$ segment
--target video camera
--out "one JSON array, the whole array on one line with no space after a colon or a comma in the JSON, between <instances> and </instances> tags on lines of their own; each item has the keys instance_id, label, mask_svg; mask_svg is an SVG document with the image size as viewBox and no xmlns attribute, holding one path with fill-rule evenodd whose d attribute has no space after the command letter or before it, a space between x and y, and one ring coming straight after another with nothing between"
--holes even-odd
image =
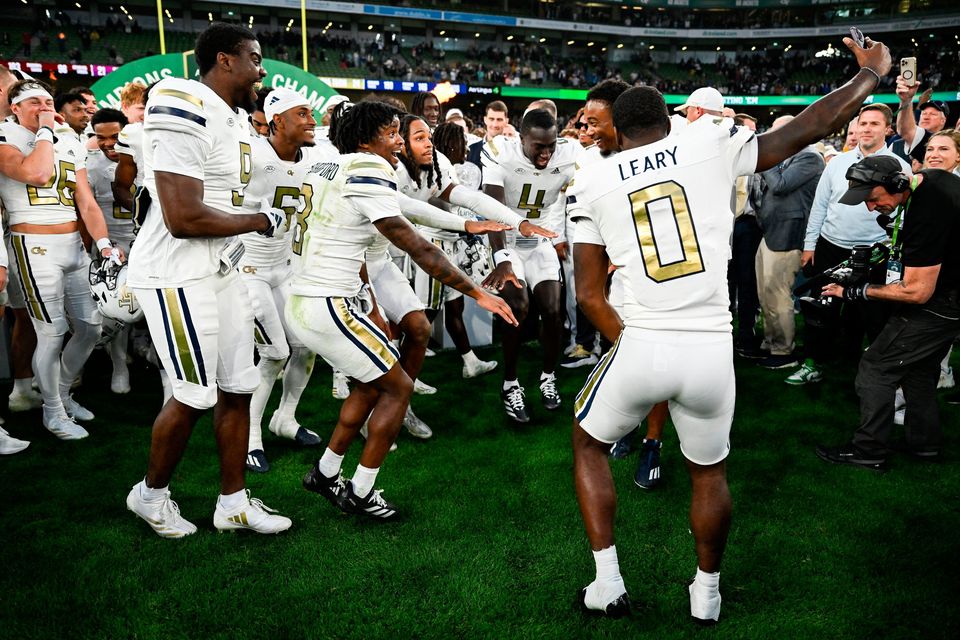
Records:
<instances>
[{"instance_id":1,"label":"video camera","mask_svg":"<svg viewBox=\"0 0 960 640\"><path fill-rule=\"evenodd\" d=\"M807 323L814 326L822 326L821 321L824 311L839 303L838 299L833 297L823 297L820 293L823 287L830 283L836 283L845 287L854 286L870 281L871 275L876 269L879 275L884 273L890 253L889 244L878 242L871 245L855 245L851 251L850 258L828 269L797 287L794 291L800 301ZM816 297L808 294L815 293ZM882 277L878 280L882 283Z\"/></svg>"}]
</instances>

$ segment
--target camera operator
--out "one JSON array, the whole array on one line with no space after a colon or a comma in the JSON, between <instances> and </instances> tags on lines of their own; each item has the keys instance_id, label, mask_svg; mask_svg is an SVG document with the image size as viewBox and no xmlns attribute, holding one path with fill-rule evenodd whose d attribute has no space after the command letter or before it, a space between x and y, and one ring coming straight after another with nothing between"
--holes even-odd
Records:
<instances>
[{"instance_id":1,"label":"camera operator","mask_svg":"<svg viewBox=\"0 0 960 640\"><path fill-rule=\"evenodd\" d=\"M860 284L846 288L834 283L823 287L823 295L854 301L898 303L878 337L862 357L855 383L861 406L860 426L849 442L838 447L817 446L817 455L828 462L882 468L888 455L894 414L894 392L900 385L910 409L905 418L906 451L922 459L938 458L942 441L936 395L941 360L960 331L960 257L954 248L960 245L960 177L943 170L926 169L911 178L904 173L899 161L889 156L872 156L862 160L848 169L849 188L839 202L850 205L864 203L869 210L883 214L878 222L892 216L892 247L886 285Z\"/></svg>"}]
</instances>

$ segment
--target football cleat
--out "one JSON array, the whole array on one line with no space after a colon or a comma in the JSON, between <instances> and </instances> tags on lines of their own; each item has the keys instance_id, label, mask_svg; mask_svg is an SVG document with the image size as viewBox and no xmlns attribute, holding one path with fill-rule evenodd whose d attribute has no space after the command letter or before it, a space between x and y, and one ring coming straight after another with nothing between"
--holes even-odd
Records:
<instances>
[{"instance_id":1,"label":"football cleat","mask_svg":"<svg viewBox=\"0 0 960 640\"><path fill-rule=\"evenodd\" d=\"M345 481L341 473L329 478L323 475L319 469L318 464L314 464L303 478L302 482L305 489L319 494L325 498L335 506L339 506L339 498L345 487Z\"/></svg>"},{"instance_id":2,"label":"football cleat","mask_svg":"<svg viewBox=\"0 0 960 640\"><path fill-rule=\"evenodd\" d=\"M561 362L561 366L565 368L577 368L585 366L594 366L598 361L598 357L591 351L586 349L583 345L577 344Z\"/></svg>"},{"instance_id":3,"label":"football cleat","mask_svg":"<svg viewBox=\"0 0 960 640\"><path fill-rule=\"evenodd\" d=\"M233 512L228 512L222 508L218 499L213 520L214 526L220 531L247 529L266 534L275 534L289 529L292 525L292 520L283 516L277 515L277 511L266 506L261 500L250 498L250 491L246 490L245 504Z\"/></svg>"},{"instance_id":4,"label":"football cleat","mask_svg":"<svg viewBox=\"0 0 960 640\"><path fill-rule=\"evenodd\" d=\"M30 444L30 442L18 439L13 437L4 429L0 426L0 455L9 455L17 453L27 448Z\"/></svg>"},{"instance_id":5,"label":"football cleat","mask_svg":"<svg viewBox=\"0 0 960 640\"><path fill-rule=\"evenodd\" d=\"M947 371L941 370L937 386L937 389L949 389L955 387L955 381L952 367L948 367Z\"/></svg>"},{"instance_id":6,"label":"football cleat","mask_svg":"<svg viewBox=\"0 0 960 640\"><path fill-rule=\"evenodd\" d=\"M639 487L647 489L654 489L660 482L660 455L662 444L659 440L645 438L640 450L640 458L634 478L635 484Z\"/></svg>"},{"instance_id":7,"label":"football cleat","mask_svg":"<svg viewBox=\"0 0 960 640\"><path fill-rule=\"evenodd\" d=\"M376 520L388 521L396 519L399 515L396 507L382 498L382 490L371 490L365 497L361 498L354 493L352 481L347 481L344 489L341 493L338 503L339 508L346 513L364 515Z\"/></svg>"},{"instance_id":8,"label":"football cleat","mask_svg":"<svg viewBox=\"0 0 960 640\"><path fill-rule=\"evenodd\" d=\"M462 377L465 379L469 379L481 376L494 370L499 364L495 361L487 361L477 360L469 364L464 363L462 370Z\"/></svg>"},{"instance_id":9,"label":"football cleat","mask_svg":"<svg viewBox=\"0 0 960 640\"><path fill-rule=\"evenodd\" d=\"M421 439L428 439L432 437L433 433L429 426L414 414L411 407L408 404L402 424L412 436Z\"/></svg>"},{"instance_id":10,"label":"football cleat","mask_svg":"<svg viewBox=\"0 0 960 640\"><path fill-rule=\"evenodd\" d=\"M434 395L437 391L436 387L431 386L418 379L414 381L414 386L413 393L420 395Z\"/></svg>"},{"instance_id":11,"label":"football cleat","mask_svg":"<svg viewBox=\"0 0 960 640\"><path fill-rule=\"evenodd\" d=\"M347 378L343 372L337 369L333 369L332 388L332 396L337 399L344 400L349 396L350 390Z\"/></svg>"},{"instance_id":12,"label":"football cleat","mask_svg":"<svg viewBox=\"0 0 960 640\"><path fill-rule=\"evenodd\" d=\"M125 394L131 391L129 372L125 365L123 368L114 370L112 374L110 388L112 393L119 394Z\"/></svg>"},{"instance_id":13,"label":"football cleat","mask_svg":"<svg viewBox=\"0 0 960 640\"><path fill-rule=\"evenodd\" d=\"M711 625L718 622L721 604L721 596L718 588L712 589L701 586L694 580L689 586L691 616L695 622L705 625Z\"/></svg>"},{"instance_id":14,"label":"football cleat","mask_svg":"<svg viewBox=\"0 0 960 640\"><path fill-rule=\"evenodd\" d=\"M612 618L622 618L631 614L631 607L629 597L625 590L615 597L604 602L600 601L602 596L596 592L603 590L594 586L598 584L595 580L592 584L580 590L577 599L577 603L582 612L592 615L604 616ZM590 587L595 587L592 591Z\"/></svg>"},{"instance_id":15,"label":"football cleat","mask_svg":"<svg viewBox=\"0 0 960 640\"><path fill-rule=\"evenodd\" d=\"M247 470L258 473L267 473L270 469L270 465L266 457L265 452L261 449L258 449L249 451L246 457L246 466Z\"/></svg>"},{"instance_id":16,"label":"football cleat","mask_svg":"<svg viewBox=\"0 0 960 640\"><path fill-rule=\"evenodd\" d=\"M42 405L42 396L37 392L31 389L27 392L21 393L14 391L8 396L8 407L11 412L24 412L40 408Z\"/></svg>"},{"instance_id":17,"label":"football cleat","mask_svg":"<svg viewBox=\"0 0 960 640\"><path fill-rule=\"evenodd\" d=\"M556 387L556 380L555 376L551 375L545 378L541 377L540 384L541 401L544 408L551 411L559 408L561 404L561 399Z\"/></svg>"},{"instance_id":18,"label":"football cleat","mask_svg":"<svg viewBox=\"0 0 960 640\"><path fill-rule=\"evenodd\" d=\"M514 385L505 390L501 390L501 396L507 416L517 423L527 423L531 420L526 410L524 398L524 389L518 385Z\"/></svg>"},{"instance_id":19,"label":"football cleat","mask_svg":"<svg viewBox=\"0 0 960 640\"><path fill-rule=\"evenodd\" d=\"M143 498L140 489L142 483L135 484L125 500L127 508L149 524L154 531L162 538L180 538L194 533L198 530L196 526L182 517L178 505L170 499L170 493L168 489L161 501L148 501Z\"/></svg>"},{"instance_id":20,"label":"football cleat","mask_svg":"<svg viewBox=\"0 0 960 640\"><path fill-rule=\"evenodd\" d=\"M62 399L62 403L67 414L74 420L79 422L86 421L92 421L95 417L93 413L74 400L72 395Z\"/></svg>"},{"instance_id":21,"label":"football cleat","mask_svg":"<svg viewBox=\"0 0 960 640\"><path fill-rule=\"evenodd\" d=\"M365 422L363 426L360 429L359 433L365 440L368 439L368 424ZM396 450L398 446L395 441L390 445L389 451L392 452Z\"/></svg>"},{"instance_id":22,"label":"football cleat","mask_svg":"<svg viewBox=\"0 0 960 640\"><path fill-rule=\"evenodd\" d=\"M621 438L612 445L610 450L609 457L613 459L622 459L627 457L634 451L633 440L635 433L632 431Z\"/></svg>"},{"instance_id":23,"label":"football cleat","mask_svg":"<svg viewBox=\"0 0 960 640\"><path fill-rule=\"evenodd\" d=\"M318 446L323 442L321 437L313 431L299 425L294 440L300 447L313 447Z\"/></svg>"},{"instance_id":24,"label":"football cleat","mask_svg":"<svg viewBox=\"0 0 960 640\"><path fill-rule=\"evenodd\" d=\"M65 414L61 414L53 416L48 416L44 411L43 422L43 426L61 440L77 440L85 438L90 434L86 430Z\"/></svg>"}]
</instances>

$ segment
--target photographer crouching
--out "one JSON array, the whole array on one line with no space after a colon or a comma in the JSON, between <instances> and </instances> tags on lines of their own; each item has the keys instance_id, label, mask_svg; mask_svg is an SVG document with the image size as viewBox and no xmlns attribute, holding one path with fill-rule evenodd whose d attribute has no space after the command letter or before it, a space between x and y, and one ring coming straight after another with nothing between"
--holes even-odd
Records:
<instances>
[{"instance_id":1,"label":"photographer crouching","mask_svg":"<svg viewBox=\"0 0 960 640\"><path fill-rule=\"evenodd\" d=\"M833 282L823 288L822 295L857 301L885 301L897 303L881 332L861 358L856 384L861 406L860 425L849 443L836 447L817 446L816 453L823 461L882 469L889 455L896 387L901 386L909 407L905 420L906 452L925 460L939 457L942 439L936 393L941 361L960 332L960 251L960 177L940 169L923 170L911 178L903 173L901 163L889 156L869 156L847 169L849 188L839 201L850 206L863 202L869 210L882 214L878 221L888 222L893 231L886 285L856 284L846 288Z\"/></svg>"}]
</instances>

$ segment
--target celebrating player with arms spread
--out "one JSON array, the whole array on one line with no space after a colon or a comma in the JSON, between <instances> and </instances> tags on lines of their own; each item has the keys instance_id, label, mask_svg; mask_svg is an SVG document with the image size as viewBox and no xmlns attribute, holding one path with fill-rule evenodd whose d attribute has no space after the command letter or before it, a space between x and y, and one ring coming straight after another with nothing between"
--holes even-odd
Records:
<instances>
[{"instance_id":1,"label":"celebrating player with arms spread","mask_svg":"<svg viewBox=\"0 0 960 640\"><path fill-rule=\"evenodd\" d=\"M304 479L305 487L322 495L343 510L380 519L393 519L398 511L373 488L380 467L399 430L414 384L399 363L400 356L386 336L385 326L366 285L365 252L382 234L434 277L476 299L481 307L498 314L510 323L517 322L504 302L480 290L468 277L451 264L437 247L425 239L402 217L398 197L395 167L401 146L398 112L387 104L371 101L360 103L346 111L339 106L333 140L342 155L335 161L311 168L304 183L313 189L312 208L286 312L288 324L304 343L356 382L345 402L325 453ZM369 416L368 435L356 473L346 484L340 473L344 454Z\"/></svg>"},{"instance_id":2,"label":"celebrating player with arms spread","mask_svg":"<svg viewBox=\"0 0 960 640\"><path fill-rule=\"evenodd\" d=\"M557 139L557 122L547 110L534 109L523 116L519 143L499 138L486 142L483 152L483 184L485 192L527 219L550 228L562 229L564 224L564 191L572 180L581 147L564 139ZM556 385L554 372L560 355L563 311L558 252L544 237L518 237L513 233L509 238L499 235L490 235L496 267L483 284L496 288L521 322L526 316L529 303L527 289L533 292L541 315L541 340L543 359L540 388L543 405L548 410L558 409L561 401ZM503 335L504 361L504 377L502 397L507 415L516 422L525 423L530 419L525 406L523 389L516 378L521 336L519 328L506 326Z\"/></svg>"},{"instance_id":3,"label":"celebrating player with arms spread","mask_svg":"<svg viewBox=\"0 0 960 640\"><path fill-rule=\"evenodd\" d=\"M890 53L884 45L868 40L865 49L846 39L862 69L849 83L813 104L785 126L758 137L744 127L727 129L699 121L668 139L669 121L664 99L654 88L640 87L627 90L613 104L613 118L622 152L585 168L579 174L568 198L572 217L578 220L575 251L578 303L604 336L616 344L595 367L576 401L573 441L577 496L596 563L596 580L580 592L584 609L615 616L629 612L629 601L619 568L613 534L616 494L607 458L609 446L628 431L658 402L667 399L692 481L691 524L699 567L690 589L691 616L703 622L717 621L720 609L719 570L730 524L731 501L724 471L735 399L730 310L725 276L733 216L728 203L736 178L766 169L843 126L890 68ZM607 300L605 290L610 261L623 273L624 316L621 320Z\"/></svg>"},{"instance_id":4,"label":"celebrating player with arms spread","mask_svg":"<svg viewBox=\"0 0 960 640\"><path fill-rule=\"evenodd\" d=\"M256 213L243 212L244 189L250 179L251 150L245 110L255 98L254 89L264 75L260 47L253 33L239 26L216 23L199 35L195 50L201 81L169 78L158 83L151 92L144 128L145 191L153 199L131 254L128 282L134 289L165 370L172 381L173 395L155 420L147 476L129 492L126 505L163 537L177 538L194 533L197 527L182 517L171 498L168 483L186 447L192 429L206 410L216 405L214 425L220 457L220 494L214 513L214 526L221 530L248 528L263 533L276 533L291 527L291 520L273 514L258 500L249 498L244 479L251 395L261 380L253 361L253 313L246 289L235 269L244 247L237 236L256 231L272 237L286 221L283 212L271 209Z\"/></svg>"},{"instance_id":5,"label":"celebrating player with arms spread","mask_svg":"<svg viewBox=\"0 0 960 640\"><path fill-rule=\"evenodd\" d=\"M14 118L0 123L0 197L9 217L13 254L18 266L19 283L37 335L37 347L32 360L43 398L43 425L60 439L81 439L89 434L74 421L91 421L95 416L69 396L70 388L96 344L101 328L101 315L91 297L87 277L90 260L84 250L79 230L78 213L102 256L121 258L122 253L112 247L103 217L90 190L85 166L86 152L71 129L56 127L53 100L46 85L34 80L20 80L9 89L9 99ZM72 337L63 345L68 329L72 329Z\"/></svg>"}]
</instances>

